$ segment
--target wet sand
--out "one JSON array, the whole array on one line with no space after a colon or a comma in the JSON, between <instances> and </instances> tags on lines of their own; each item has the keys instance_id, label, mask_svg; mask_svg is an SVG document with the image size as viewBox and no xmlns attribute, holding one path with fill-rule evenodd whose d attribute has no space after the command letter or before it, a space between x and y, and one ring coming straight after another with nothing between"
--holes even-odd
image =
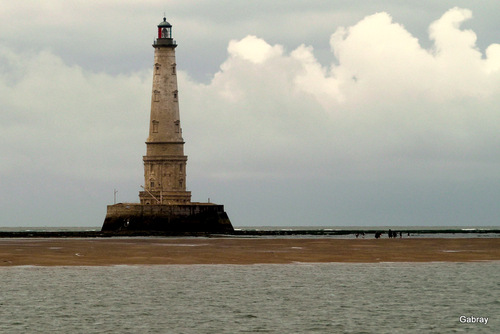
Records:
<instances>
[{"instance_id":1,"label":"wet sand","mask_svg":"<svg viewBox=\"0 0 500 334\"><path fill-rule=\"evenodd\" d=\"M41 266L90 266L113 265L153 265L176 264L240 264L314 262L340 262L363 263L386 262L432 262L436 261L453 262L488 261L500 260L500 238L468 238L446 239L429 238L415 239L338 239L320 238L316 239L280 238L105 238L25 238L0 239L0 266L36 265Z\"/></svg>"}]
</instances>

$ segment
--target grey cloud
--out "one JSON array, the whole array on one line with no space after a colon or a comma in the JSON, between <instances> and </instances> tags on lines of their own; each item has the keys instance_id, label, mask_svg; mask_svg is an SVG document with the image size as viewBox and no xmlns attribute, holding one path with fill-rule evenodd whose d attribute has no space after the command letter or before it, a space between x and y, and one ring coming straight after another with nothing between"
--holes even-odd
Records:
<instances>
[{"instance_id":1,"label":"grey cloud","mask_svg":"<svg viewBox=\"0 0 500 334\"><path fill-rule=\"evenodd\" d=\"M457 224L486 225L495 223L499 195L498 160L498 68L486 75L479 70L497 59L496 51L486 55L486 47L498 41L497 1L463 5L472 10L473 18L462 23L461 30L470 29L478 36L473 48L480 56L465 71L457 61L455 69L437 66L433 59L433 40L428 37L428 26L461 1L377 2L306 2L267 2L257 3L227 2L233 16L225 16L219 2L175 2L167 11L177 40L181 116L188 157L188 185L195 201L210 199L224 204L236 225L364 225L383 224L452 225ZM30 2L18 1L5 9L0 25L0 139L0 161L2 225L100 225L115 188L119 189L119 201L136 201L142 177L141 157L145 149L151 84L152 50L150 45L165 5L161 2L80 4L72 9L56 1L38 8ZM387 12L402 32L400 47L388 56L403 55L411 37L418 40L414 59L397 71L390 71L390 60L372 57L363 47L363 36L350 35L353 46L337 44L332 54L330 37L340 26L353 27L375 12ZM273 50L260 64L240 56L249 45L246 35L253 35ZM37 34L26 34L28 20L36 26ZM352 63L334 57L342 52ZM32 202L29 214L20 209ZM415 62L425 56L424 67ZM31 16L23 17L31 5ZM67 16L56 15L63 9Z\"/></svg>"}]
</instances>

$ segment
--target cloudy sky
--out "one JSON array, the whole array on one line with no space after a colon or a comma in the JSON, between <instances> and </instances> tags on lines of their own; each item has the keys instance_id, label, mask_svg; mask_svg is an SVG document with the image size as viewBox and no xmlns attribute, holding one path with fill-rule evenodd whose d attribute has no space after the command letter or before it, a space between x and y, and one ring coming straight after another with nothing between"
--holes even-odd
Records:
<instances>
[{"instance_id":1,"label":"cloudy sky","mask_svg":"<svg viewBox=\"0 0 500 334\"><path fill-rule=\"evenodd\" d=\"M138 202L138 193L144 181L142 161L148 129L155 31L165 12L176 39L181 119L188 163L188 186L194 201L210 201L224 204L234 226L378 226L382 225L463 226L499 226L500 218L500 1L440 1L430 0L390 1L334 1L308 0L243 1L225 0L134 1L0 0L0 226L100 226L117 188L117 202Z\"/></svg>"}]
</instances>

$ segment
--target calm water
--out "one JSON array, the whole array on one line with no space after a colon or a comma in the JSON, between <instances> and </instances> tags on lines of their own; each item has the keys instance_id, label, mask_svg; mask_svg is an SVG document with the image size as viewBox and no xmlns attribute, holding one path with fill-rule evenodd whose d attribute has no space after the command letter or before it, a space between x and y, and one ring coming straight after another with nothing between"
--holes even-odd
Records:
<instances>
[{"instance_id":1,"label":"calm water","mask_svg":"<svg viewBox=\"0 0 500 334\"><path fill-rule=\"evenodd\" d=\"M482 262L478 263L447 263L317 264L263 265L114 266L102 267L18 267L0 268L1 292L0 333L268 333L498 333L500 328L500 262ZM488 324L460 324L460 315L489 317Z\"/></svg>"}]
</instances>

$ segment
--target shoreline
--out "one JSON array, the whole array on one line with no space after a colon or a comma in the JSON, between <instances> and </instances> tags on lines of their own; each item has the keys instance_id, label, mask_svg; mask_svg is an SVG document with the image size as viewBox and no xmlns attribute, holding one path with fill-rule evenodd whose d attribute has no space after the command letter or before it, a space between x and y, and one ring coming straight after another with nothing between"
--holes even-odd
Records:
<instances>
[{"instance_id":1,"label":"shoreline","mask_svg":"<svg viewBox=\"0 0 500 334\"><path fill-rule=\"evenodd\" d=\"M193 238L138 238L0 238L0 266L97 266L120 265L158 265L181 264L242 264L331 263L335 262L350 263L413 262L461 262L494 261L500 260L500 238L444 238L360 239L306 238L238 238L227 237Z\"/></svg>"},{"instance_id":2,"label":"shoreline","mask_svg":"<svg viewBox=\"0 0 500 334\"><path fill-rule=\"evenodd\" d=\"M166 231L110 231L90 230L82 231L62 230L58 231L38 230L31 230L31 229L12 231L0 230L0 239L5 238L102 238L125 237L281 237L305 236L322 237L334 236L341 237L345 237L359 235L365 235L369 238L378 233L385 237L389 231L388 228L347 229L332 229L327 228L323 229L237 229L231 233L192 232ZM467 229L445 228L433 229L419 228L417 229L393 228L395 233L401 233L405 237L410 234L413 237L431 237L439 234L453 237L465 237L481 235L485 237L500 237L500 229L492 228L479 228Z\"/></svg>"}]
</instances>

